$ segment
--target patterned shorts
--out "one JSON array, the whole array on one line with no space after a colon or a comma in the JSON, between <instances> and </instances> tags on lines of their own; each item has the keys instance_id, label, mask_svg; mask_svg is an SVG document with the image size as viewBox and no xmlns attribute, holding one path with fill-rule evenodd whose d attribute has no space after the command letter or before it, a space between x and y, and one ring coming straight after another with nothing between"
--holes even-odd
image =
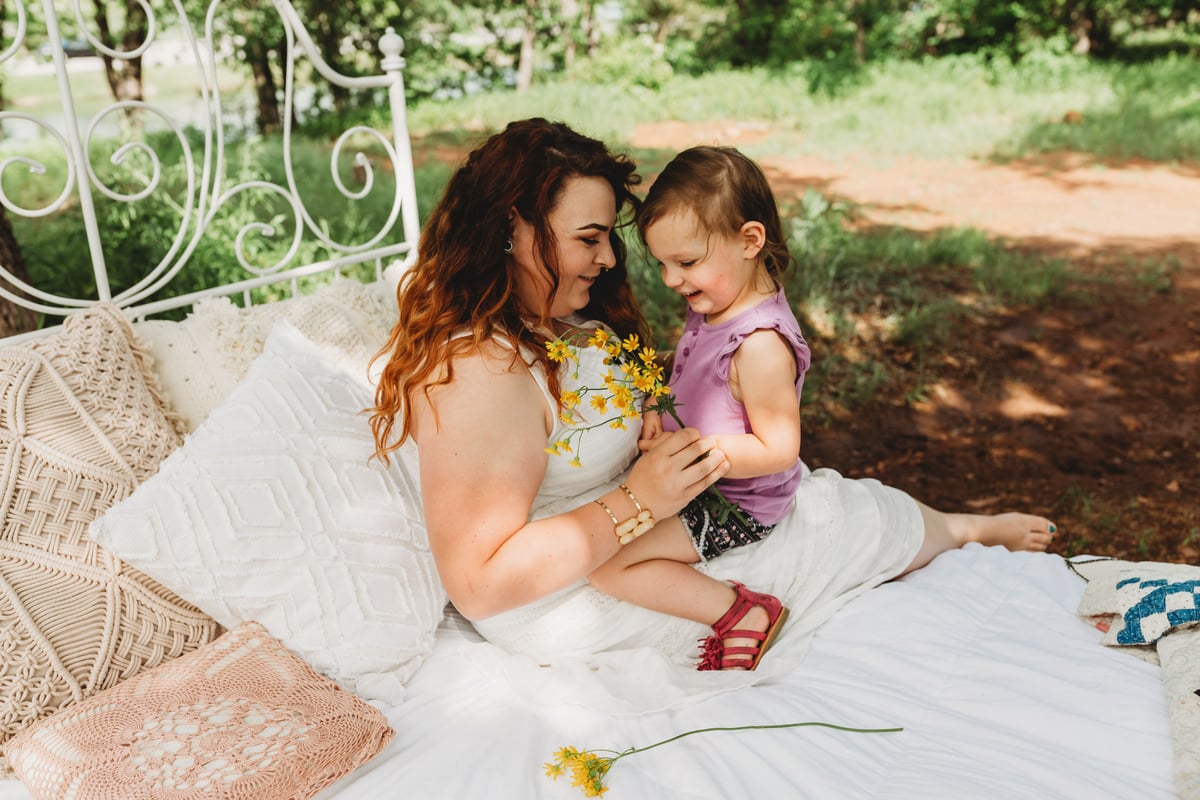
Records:
<instances>
[{"instance_id":1,"label":"patterned shorts","mask_svg":"<svg viewBox=\"0 0 1200 800\"><path fill-rule=\"evenodd\" d=\"M764 525L743 510L741 519L737 514L728 513L723 521L719 518L723 510L716 498L710 491L706 491L689 503L679 514L701 560L706 561L734 548L762 540L774 529L775 525Z\"/></svg>"}]
</instances>

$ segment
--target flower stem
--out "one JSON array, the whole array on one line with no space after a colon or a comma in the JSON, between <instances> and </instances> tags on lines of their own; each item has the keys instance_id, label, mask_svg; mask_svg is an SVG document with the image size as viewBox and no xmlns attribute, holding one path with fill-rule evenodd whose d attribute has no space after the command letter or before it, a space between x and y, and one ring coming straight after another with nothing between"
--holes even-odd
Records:
<instances>
[{"instance_id":1,"label":"flower stem","mask_svg":"<svg viewBox=\"0 0 1200 800\"><path fill-rule=\"evenodd\" d=\"M857 728L817 721L721 727L710 727L690 730L641 748L634 747L621 755L644 752L698 733L763 729L763 730L799 727L818 726L849 732L860 733L891 733L904 731L903 727L881 728Z\"/></svg>"},{"instance_id":2,"label":"flower stem","mask_svg":"<svg viewBox=\"0 0 1200 800\"><path fill-rule=\"evenodd\" d=\"M714 495L720 505L727 514L732 513L744 525L749 525L749 521L742 510L722 493L715 483L706 490ZM665 409L681 428L687 427L678 414L673 402L665 405ZM724 523L725 515L721 515L720 521ZM702 458L708 456L707 452Z\"/></svg>"}]
</instances>

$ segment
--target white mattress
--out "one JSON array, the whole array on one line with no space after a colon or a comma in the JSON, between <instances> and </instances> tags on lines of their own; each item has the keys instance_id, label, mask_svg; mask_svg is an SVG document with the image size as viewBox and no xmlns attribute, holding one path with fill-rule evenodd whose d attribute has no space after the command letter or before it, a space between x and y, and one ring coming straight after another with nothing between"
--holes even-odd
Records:
<instances>
[{"instance_id":1,"label":"white mattress","mask_svg":"<svg viewBox=\"0 0 1200 800\"><path fill-rule=\"evenodd\" d=\"M904 727L898 734L861 734L814 728L700 734L618 762L608 776L609 798L704 800L739 798L1027 798L1076 800L1102 798L1175 798L1169 724L1159 668L1099 642L1100 633L1075 616L1084 583L1057 557L973 546L942 555L926 569L870 592L848 605L821 629L803 664L788 674L673 711L637 716L611 716L577 707L533 707L453 653L475 634L463 623L450 618L439 633L438 650L414 678L407 702L386 711L398 735L383 755L318 796L323 800L414 798L582 798L568 779L549 780L542 766L561 745L622 750L700 727L823 721L853 727ZM18 782L0 785L0 799L29 798Z\"/></svg>"}]
</instances>

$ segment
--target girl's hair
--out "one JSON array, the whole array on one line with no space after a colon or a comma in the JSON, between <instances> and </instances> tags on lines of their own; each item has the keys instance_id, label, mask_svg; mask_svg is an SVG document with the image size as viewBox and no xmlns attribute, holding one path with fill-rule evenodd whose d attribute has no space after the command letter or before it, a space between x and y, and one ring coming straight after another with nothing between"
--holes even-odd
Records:
<instances>
[{"instance_id":1,"label":"girl's hair","mask_svg":"<svg viewBox=\"0 0 1200 800\"><path fill-rule=\"evenodd\" d=\"M641 181L630 158L612 153L602 142L579 134L564 124L537 118L513 122L472 151L451 178L422 233L415 263L403 274L397 293L399 319L376 359L387 357L378 384L370 421L378 456L384 460L412 434L411 406L416 394L453 380L453 358L497 337L508 337L545 368L553 395L558 396L557 372L549 361L543 335L532 332L522 319L538 318L545 328L547 308L525 309L518 300L516 262L504 252L511 235L509 216L513 209L534 228L534 251L544 265L553 291L558 289L557 243L548 221L568 177L602 177L613 189L620 227L630 222L619 218L627 205L636 211L638 200L632 189ZM624 243L615 229L609 234L617 264L599 275L590 290L589 305L579 313L600 321L623 337L635 333L648 342L650 331L629 287Z\"/></svg>"},{"instance_id":2,"label":"girl's hair","mask_svg":"<svg viewBox=\"0 0 1200 800\"><path fill-rule=\"evenodd\" d=\"M766 178L759 166L733 147L698 146L679 153L652 183L646 198L636 216L636 225L642 237L650 225L671 212L685 208L694 212L702 230L709 234L737 235L745 222L756 221L764 225L766 242L760 254L769 274L776 279L792 265L793 258L786 241L776 201Z\"/></svg>"}]
</instances>

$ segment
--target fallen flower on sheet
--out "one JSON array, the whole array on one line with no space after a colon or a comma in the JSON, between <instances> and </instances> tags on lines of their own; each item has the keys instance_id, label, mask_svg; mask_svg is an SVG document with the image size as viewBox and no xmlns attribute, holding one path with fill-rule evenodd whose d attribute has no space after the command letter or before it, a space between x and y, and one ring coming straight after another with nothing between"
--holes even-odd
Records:
<instances>
[{"instance_id":1,"label":"fallen flower on sheet","mask_svg":"<svg viewBox=\"0 0 1200 800\"><path fill-rule=\"evenodd\" d=\"M816 726L857 733L893 733L903 731L903 727L883 728L854 728L823 722L810 721L804 722L704 728L691 730L643 747L630 747L620 752L612 750L585 751L569 746L562 747L554 755L554 760L543 764L546 776L554 780L568 774L572 780L572 786L579 787L586 797L602 797L608 790L605 779L614 764L626 756L644 752L695 734L726 731L761 730Z\"/></svg>"}]
</instances>

